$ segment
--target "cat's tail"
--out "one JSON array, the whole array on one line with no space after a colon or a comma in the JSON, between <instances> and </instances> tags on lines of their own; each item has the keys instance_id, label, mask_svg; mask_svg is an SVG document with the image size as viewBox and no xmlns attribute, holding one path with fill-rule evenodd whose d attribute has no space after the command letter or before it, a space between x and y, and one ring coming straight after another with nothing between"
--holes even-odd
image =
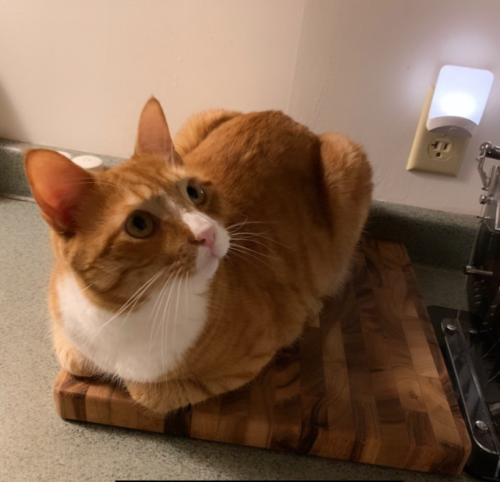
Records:
<instances>
[{"instance_id":1,"label":"cat's tail","mask_svg":"<svg viewBox=\"0 0 500 482\"><path fill-rule=\"evenodd\" d=\"M319 135L326 195L333 224L333 252L337 253L336 271L338 283L333 288L338 288L347 275L352 262L355 247L360 238L369 213L372 197L373 186L372 179L372 169L363 148L345 136L333 133Z\"/></svg>"},{"instance_id":2,"label":"cat's tail","mask_svg":"<svg viewBox=\"0 0 500 482\"><path fill-rule=\"evenodd\" d=\"M323 166L326 189L329 195L329 201L333 213L352 220L351 224L355 231L360 232L366 220L371 202L373 186L372 179L372 169L363 148L344 135L333 133L319 135L321 157Z\"/></svg>"},{"instance_id":3,"label":"cat's tail","mask_svg":"<svg viewBox=\"0 0 500 482\"><path fill-rule=\"evenodd\" d=\"M225 109L213 109L196 114L190 117L178 132L174 140L175 150L183 157L197 147L211 132L224 123L241 114L240 112L224 110Z\"/></svg>"}]
</instances>

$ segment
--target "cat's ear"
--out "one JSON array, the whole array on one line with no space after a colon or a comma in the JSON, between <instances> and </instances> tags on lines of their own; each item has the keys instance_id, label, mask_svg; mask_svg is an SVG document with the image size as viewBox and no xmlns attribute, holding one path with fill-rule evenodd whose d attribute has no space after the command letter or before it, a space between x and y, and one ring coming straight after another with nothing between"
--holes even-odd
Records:
<instances>
[{"instance_id":1,"label":"cat's ear","mask_svg":"<svg viewBox=\"0 0 500 482\"><path fill-rule=\"evenodd\" d=\"M159 101L155 98L151 97L143 108L139 123L135 154L151 154L165 159L165 161L178 164L182 161L175 154L173 143L165 116Z\"/></svg>"},{"instance_id":2,"label":"cat's ear","mask_svg":"<svg viewBox=\"0 0 500 482\"><path fill-rule=\"evenodd\" d=\"M32 149L26 153L24 162L26 174L34 197L41 209L42 215L47 222L57 233L72 233L77 228L74 216L74 212L85 193L94 184L95 180L91 174L57 152L45 149Z\"/></svg>"}]
</instances>

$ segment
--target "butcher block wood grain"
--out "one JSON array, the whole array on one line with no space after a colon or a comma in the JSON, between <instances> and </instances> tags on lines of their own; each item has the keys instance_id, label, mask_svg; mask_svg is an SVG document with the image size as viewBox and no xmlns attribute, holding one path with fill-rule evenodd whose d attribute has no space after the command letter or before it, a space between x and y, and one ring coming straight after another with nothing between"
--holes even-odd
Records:
<instances>
[{"instance_id":1,"label":"butcher block wood grain","mask_svg":"<svg viewBox=\"0 0 500 482\"><path fill-rule=\"evenodd\" d=\"M61 370L55 384L56 411L63 419L76 420L196 438L415 470L452 474L460 473L470 453L470 441L442 359L436 339L405 248L398 243L365 238L361 242L353 277L340 294L325 301L325 308L317 319L310 320L299 342L279 353L255 380L241 389L164 417L148 413L132 402L123 388L101 381L77 379Z\"/></svg>"}]
</instances>

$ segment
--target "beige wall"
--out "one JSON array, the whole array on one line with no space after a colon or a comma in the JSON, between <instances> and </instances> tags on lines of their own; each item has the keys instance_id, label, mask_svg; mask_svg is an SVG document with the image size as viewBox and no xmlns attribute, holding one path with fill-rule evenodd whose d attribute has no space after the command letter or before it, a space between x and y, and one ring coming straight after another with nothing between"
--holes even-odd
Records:
<instances>
[{"instance_id":1,"label":"beige wall","mask_svg":"<svg viewBox=\"0 0 500 482\"><path fill-rule=\"evenodd\" d=\"M487 139L500 144L500 2L494 0L136 0L0 0L0 137L114 155L128 156L133 147L137 117L146 98L153 93L162 101L173 132L191 113L214 106L245 110L282 109L317 132L337 129L365 144L375 169L376 199L460 212L477 213L480 188L474 159L479 143ZM480 128L471 143L462 172L457 179L407 172L405 167L427 88L435 82L440 67L447 63L490 69L497 76Z\"/></svg>"},{"instance_id":2,"label":"beige wall","mask_svg":"<svg viewBox=\"0 0 500 482\"><path fill-rule=\"evenodd\" d=\"M289 111L297 120L307 124L315 131L337 130L347 133L365 145L375 169L376 198L381 200L464 213L478 214L481 183L477 174L475 158L480 143L488 139L500 145L500 2L493 0L310 0L306 5ZM436 82L440 67L446 63L490 69L496 76L482 122L475 136L471 140L459 178L450 178L431 174L407 172L405 168L428 87Z\"/></svg>"},{"instance_id":3,"label":"beige wall","mask_svg":"<svg viewBox=\"0 0 500 482\"><path fill-rule=\"evenodd\" d=\"M128 156L133 148L136 126L141 108L152 93L161 100L173 132L193 113L205 108L222 107L246 110L286 109L292 82L304 2L291 0L0 0L0 136L112 155Z\"/></svg>"}]
</instances>

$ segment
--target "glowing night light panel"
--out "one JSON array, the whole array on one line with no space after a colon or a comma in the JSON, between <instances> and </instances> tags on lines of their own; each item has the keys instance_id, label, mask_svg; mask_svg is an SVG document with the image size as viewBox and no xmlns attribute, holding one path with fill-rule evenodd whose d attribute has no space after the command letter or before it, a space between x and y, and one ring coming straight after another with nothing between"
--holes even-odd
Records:
<instances>
[{"instance_id":1,"label":"glowing night light panel","mask_svg":"<svg viewBox=\"0 0 500 482\"><path fill-rule=\"evenodd\" d=\"M427 130L457 136L472 136L480 122L490 92L494 77L492 73L486 70L446 65L441 69L435 89L427 122Z\"/></svg>"}]
</instances>

